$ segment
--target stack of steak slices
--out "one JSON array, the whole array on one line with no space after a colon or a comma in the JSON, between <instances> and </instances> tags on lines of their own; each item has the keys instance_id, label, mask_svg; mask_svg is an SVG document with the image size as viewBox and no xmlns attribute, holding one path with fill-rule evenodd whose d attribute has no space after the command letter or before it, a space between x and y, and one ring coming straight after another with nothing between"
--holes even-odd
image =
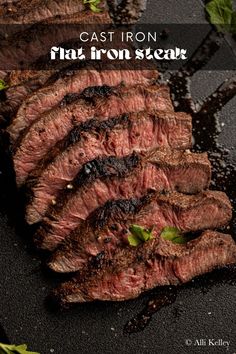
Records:
<instances>
[{"instance_id":1,"label":"stack of steak slices","mask_svg":"<svg viewBox=\"0 0 236 354\"><path fill-rule=\"evenodd\" d=\"M12 120L7 129L9 135L17 185L25 191L27 197L26 210L26 219L29 224L39 224L33 237L37 247L51 252L48 264L53 271L65 273L76 272L72 280L62 285L54 294L62 303L70 303L97 300L123 300L136 297L142 292L158 285L177 284L185 282L216 267L234 263L236 259L236 247L232 238L214 230L230 223L232 214L230 202L224 193L208 190L211 177L211 167L206 153L191 153L192 129L191 116L183 112L175 112L171 100L168 86L158 83L158 72L154 70L117 70L104 70L99 66L89 66L79 70L64 69L55 71L15 72L8 76L19 89L6 92L7 100L2 110L9 106ZM20 21L27 23L27 16L31 17L33 22L40 22L43 18L54 18L63 11L65 15L71 16L84 9L76 9L77 0L44 1L45 9L38 13L29 5L28 14L20 11L30 2L25 0L20 2L14 2L13 11L18 8ZM162 237L162 231L168 226L184 235L185 244L177 244ZM129 236L134 224L152 236L132 246ZM188 233L199 235L199 231L203 232L201 236L189 240ZM108 17L106 10L94 16ZM17 20L13 13L9 18Z\"/></svg>"}]
</instances>

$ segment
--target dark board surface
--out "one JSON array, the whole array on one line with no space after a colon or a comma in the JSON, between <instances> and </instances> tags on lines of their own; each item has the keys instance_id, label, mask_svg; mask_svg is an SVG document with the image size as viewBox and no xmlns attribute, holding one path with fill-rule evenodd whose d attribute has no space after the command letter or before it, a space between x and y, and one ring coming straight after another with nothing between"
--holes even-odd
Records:
<instances>
[{"instance_id":1,"label":"dark board surface","mask_svg":"<svg viewBox=\"0 0 236 354\"><path fill-rule=\"evenodd\" d=\"M178 290L175 302L156 313L147 327L141 332L130 335L124 334L123 330L126 323L141 311L148 301L158 295L159 289L145 294L136 300L123 303L99 303L80 305L67 311L58 312L45 305L45 297L57 282L56 278L39 268L40 261L36 254L28 247L27 235L23 235L14 229L14 225L4 213L4 204L8 197L3 193L1 197L0 232L1 241L0 276L1 293L0 298L0 321L11 343L27 343L32 350L38 351L42 354L107 353L144 353L178 354L201 353L236 353L236 310L235 271L231 270L219 270L206 277L202 277L184 286ZM166 1L154 0L148 2L148 8L143 17L143 21L150 22L199 23L204 22L204 14L202 4L196 0ZM226 162L236 162L236 126L235 122L236 110L236 97L223 110L219 119L223 129L219 138L220 142L231 149ZM192 91L195 98L203 98L213 91L224 79L232 77L232 72L204 72L197 73L192 81ZM223 345L215 346L209 344L205 346L201 339L220 339L230 342L228 352Z\"/></svg>"}]
</instances>

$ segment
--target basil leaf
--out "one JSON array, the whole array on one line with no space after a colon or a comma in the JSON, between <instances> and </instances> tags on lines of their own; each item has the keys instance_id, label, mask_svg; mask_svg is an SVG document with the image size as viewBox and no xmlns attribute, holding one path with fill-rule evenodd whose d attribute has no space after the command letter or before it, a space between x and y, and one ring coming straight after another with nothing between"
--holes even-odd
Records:
<instances>
[{"instance_id":1,"label":"basil leaf","mask_svg":"<svg viewBox=\"0 0 236 354\"><path fill-rule=\"evenodd\" d=\"M5 89L9 87L5 82L4 80L0 80L0 91Z\"/></svg>"},{"instance_id":2,"label":"basil leaf","mask_svg":"<svg viewBox=\"0 0 236 354\"><path fill-rule=\"evenodd\" d=\"M16 346L17 345L11 345L0 343L0 353L3 354L17 354L15 353L22 354L39 354L41 353L27 351L27 345L25 344L20 345Z\"/></svg>"},{"instance_id":3,"label":"basil leaf","mask_svg":"<svg viewBox=\"0 0 236 354\"><path fill-rule=\"evenodd\" d=\"M173 243L178 244L186 244L188 241L188 239L182 235L181 235L177 237L172 240Z\"/></svg>"},{"instance_id":4,"label":"basil leaf","mask_svg":"<svg viewBox=\"0 0 236 354\"><path fill-rule=\"evenodd\" d=\"M148 241L150 239L151 235L151 231L143 228L143 227L133 224L135 225L131 225L129 229L131 233L132 234L136 236L142 241Z\"/></svg>"},{"instance_id":5,"label":"basil leaf","mask_svg":"<svg viewBox=\"0 0 236 354\"><path fill-rule=\"evenodd\" d=\"M173 227L169 226L171 227L164 227L161 233L161 237L162 237L167 240L172 240L174 238L179 236L180 234L180 232L178 228L177 227Z\"/></svg>"},{"instance_id":6,"label":"basil leaf","mask_svg":"<svg viewBox=\"0 0 236 354\"><path fill-rule=\"evenodd\" d=\"M160 236L164 239L167 240L174 242L172 243L182 244L187 243L188 240L187 239L181 232L177 227L173 227L169 226L171 227L164 227L162 231Z\"/></svg>"},{"instance_id":7,"label":"basil leaf","mask_svg":"<svg viewBox=\"0 0 236 354\"><path fill-rule=\"evenodd\" d=\"M205 7L209 17L211 23L214 24L219 32L232 32L233 28L233 22L232 22L234 15L235 17L235 13L233 10L232 0L212 0Z\"/></svg>"},{"instance_id":8,"label":"basil leaf","mask_svg":"<svg viewBox=\"0 0 236 354\"><path fill-rule=\"evenodd\" d=\"M92 2L96 7L100 2L100 0L96 0L92 1Z\"/></svg>"},{"instance_id":9,"label":"basil leaf","mask_svg":"<svg viewBox=\"0 0 236 354\"><path fill-rule=\"evenodd\" d=\"M136 247L142 243L142 241L137 237L133 235L129 235L128 237L128 241L130 245L131 246Z\"/></svg>"},{"instance_id":10,"label":"basil leaf","mask_svg":"<svg viewBox=\"0 0 236 354\"><path fill-rule=\"evenodd\" d=\"M93 12L98 13L102 11L101 9L96 7L94 4L90 4L90 8Z\"/></svg>"},{"instance_id":11,"label":"basil leaf","mask_svg":"<svg viewBox=\"0 0 236 354\"><path fill-rule=\"evenodd\" d=\"M84 5L85 4L89 4L89 6L91 10L92 11L96 13L98 13L102 11L102 9L98 8L97 5L99 5L101 1L102 0L83 0Z\"/></svg>"},{"instance_id":12,"label":"basil leaf","mask_svg":"<svg viewBox=\"0 0 236 354\"><path fill-rule=\"evenodd\" d=\"M133 224L134 225L131 225L129 229L131 233L128 237L129 244L132 246L137 246L142 243L147 241L153 238L152 234L152 230L148 230L144 228L141 226Z\"/></svg>"}]
</instances>

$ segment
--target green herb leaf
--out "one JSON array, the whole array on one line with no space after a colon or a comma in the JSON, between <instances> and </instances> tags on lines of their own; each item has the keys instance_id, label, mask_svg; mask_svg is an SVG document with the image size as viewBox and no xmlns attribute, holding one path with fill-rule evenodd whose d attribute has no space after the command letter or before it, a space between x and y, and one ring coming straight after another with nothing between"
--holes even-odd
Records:
<instances>
[{"instance_id":1,"label":"green herb leaf","mask_svg":"<svg viewBox=\"0 0 236 354\"><path fill-rule=\"evenodd\" d=\"M5 82L4 80L0 80L0 91L5 89L9 87Z\"/></svg>"},{"instance_id":2,"label":"green herb leaf","mask_svg":"<svg viewBox=\"0 0 236 354\"><path fill-rule=\"evenodd\" d=\"M206 6L206 10L208 14L211 23L214 24L219 32L229 32L233 33L235 29L235 19L236 13L233 9L232 0L211 0Z\"/></svg>"},{"instance_id":3,"label":"green herb leaf","mask_svg":"<svg viewBox=\"0 0 236 354\"><path fill-rule=\"evenodd\" d=\"M161 233L161 237L166 240L172 241L173 243L182 244L186 243L188 241L186 237L184 236L183 235L180 230L176 227L164 227Z\"/></svg>"},{"instance_id":4,"label":"green herb leaf","mask_svg":"<svg viewBox=\"0 0 236 354\"><path fill-rule=\"evenodd\" d=\"M22 354L39 354L41 353L27 351L27 345L25 344L20 345L16 346L17 345L11 345L0 343L0 353L3 354L17 354L15 353Z\"/></svg>"},{"instance_id":5,"label":"green herb leaf","mask_svg":"<svg viewBox=\"0 0 236 354\"><path fill-rule=\"evenodd\" d=\"M101 9L97 7L93 4L92 5L91 3L90 8L93 12L98 13L102 11Z\"/></svg>"},{"instance_id":6,"label":"green herb leaf","mask_svg":"<svg viewBox=\"0 0 236 354\"><path fill-rule=\"evenodd\" d=\"M128 241L130 245L131 246L136 247L142 243L142 242L138 237L131 234L131 235L128 236Z\"/></svg>"},{"instance_id":7,"label":"green herb leaf","mask_svg":"<svg viewBox=\"0 0 236 354\"><path fill-rule=\"evenodd\" d=\"M147 241L153 238L152 234L152 230L150 230L146 229L141 226L137 225L133 224L135 225L131 225L129 229L131 233L132 234L128 236L128 241L130 245L136 247L142 243Z\"/></svg>"},{"instance_id":8,"label":"green herb leaf","mask_svg":"<svg viewBox=\"0 0 236 354\"><path fill-rule=\"evenodd\" d=\"M98 7L96 7L100 4L101 0L83 0L84 5L85 4L89 4L90 10L96 13L98 13L102 11L103 10Z\"/></svg>"}]
</instances>

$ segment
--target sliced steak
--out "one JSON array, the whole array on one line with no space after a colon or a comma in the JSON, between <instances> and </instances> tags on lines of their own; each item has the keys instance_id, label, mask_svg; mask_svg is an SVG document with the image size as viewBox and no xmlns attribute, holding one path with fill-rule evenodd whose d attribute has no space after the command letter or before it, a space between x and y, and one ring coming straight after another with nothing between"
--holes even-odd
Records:
<instances>
[{"instance_id":1,"label":"sliced steak","mask_svg":"<svg viewBox=\"0 0 236 354\"><path fill-rule=\"evenodd\" d=\"M184 136L188 135L188 144L190 143L191 133L191 123L189 120L188 134L186 134L186 126L183 127L181 119L181 113L176 120L176 113L172 113L172 116L166 113L162 114L158 114L154 116L140 113L140 118L138 114L131 114L127 123L131 120L132 125L127 129L121 128L114 129L106 133L110 136L106 139L100 140L101 135L96 139L88 140L88 144L84 145L80 148L75 150L77 160L70 160L76 165L74 166L77 170L78 162L84 159L91 158L93 154L97 156L102 155L124 156L135 150L143 150L160 146L178 147L182 145L177 145L179 140L182 142ZM54 224L53 233L59 233L64 237L70 230L76 226L80 219L76 219L73 214L68 215L60 214L61 221L66 223L67 227L61 227L61 224L56 222ZM67 165L64 165L63 172L65 168L69 168L72 171L69 166L73 165L69 160ZM69 223L69 218L73 218L73 222ZM55 204L55 200L51 200L51 203ZM187 115L182 117L185 121ZM175 118L170 120L170 117Z\"/></svg>"},{"instance_id":2,"label":"sliced steak","mask_svg":"<svg viewBox=\"0 0 236 354\"><path fill-rule=\"evenodd\" d=\"M175 285L185 283L197 276L211 271L216 268L236 263L236 246L234 241L231 236L213 231L205 231L200 237L183 245L175 245L172 251L173 246L170 241L165 241L165 248L169 250L169 256L162 255L163 241L161 247L159 240L150 241L140 247L118 251L115 255L110 265L101 272L85 276L77 275L72 280L61 285L58 289L54 291L54 295L59 302L63 305L72 303L92 301L96 300L109 301L120 301L135 298L145 291L153 288L157 286L170 285Z\"/></svg>"},{"instance_id":3,"label":"sliced steak","mask_svg":"<svg viewBox=\"0 0 236 354\"><path fill-rule=\"evenodd\" d=\"M80 133L80 139L77 143L72 139L73 144L65 150L62 154L58 155L52 163L42 172L40 176L34 176L28 180L28 188L30 197L29 204L26 209L26 221L30 224L40 221L48 208L57 198L59 192L69 184L74 179L77 181L76 175L80 173L82 166L89 161L94 159L99 156L124 156L135 149L146 148L151 148L160 145L160 140L154 135L152 140L142 139L142 135L145 131L141 130L142 122L147 123L143 126L149 128L145 117L141 118L140 125L137 119L130 120L127 115L119 118L108 120L91 132L84 132ZM195 161L205 163L208 167L207 171L199 172L199 181L189 179L188 186L184 187L185 180L182 187L179 182L179 190L182 192L188 191L194 193L201 191L199 182L204 180L205 185L207 185L207 175L203 172L209 173L210 167L205 154L202 160L198 154ZM176 151L172 156L176 156L176 165L181 162L181 157L185 158L186 155ZM133 134L139 128L139 138L131 139L138 134ZM90 164L89 163L86 168L89 172ZM186 174L189 167L186 163ZM169 158L167 152L164 156ZM193 161L189 155L189 161ZM172 159L172 167L175 162ZM138 115L132 115L133 118ZM161 165L164 164L163 159ZM175 131L172 128L171 132ZM111 124L114 123L115 127Z\"/></svg>"},{"instance_id":4,"label":"sliced steak","mask_svg":"<svg viewBox=\"0 0 236 354\"><path fill-rule=\"evenodd\" d=\"M153 237L158 238L162 229L167 226L173 226L185 233L210 228L215 228L223 226L229 222L232 216L232 209L229 200L225 194L221 192L206 191L197 195L186 195L175 192L168 195L160 195L157 193L150 193L143 197L138 199L121 200L108 202L102 207L93 212L89 217L85 223L81 223L79 227L66 239L64 243L54 254L50 264L50 268L58 272L69 272L76 271L82 268L86 265L92 256L96 256L107 250L109 259L113 257L114 252L128 244L129 227L133 224L141 225L147 229L152 229ZM63 226L65 228L70 226L69 222L65 219ZM74 216L75 218L81 214L79 209ZM91 199L87 202L91 203Z\"/></svg>"},{"instance_id":5,"label":"sliced steak","mask_svg":"<svg viewBox=\"0 0 236 354\"><path fill-rule=\"evenodd\" d=\"M169 90L166 85L161 87L155 86L146 88L141 86L133 89L121 88L118 92L110 90L104 90L104 95L96 99L94 103L90 104L83 100L78 100L70 105L65 105L64 108L60 106L41 117L42 118L32 125L21 141L13 159L16 175L17 184L20 185L24 182L28 175L37 165L57 142L62 140L76 126L94 117L101 121L114 116L122 114L125 112L133 112L137 110L146 110L171 111L172 105L169 95Z\"/></svg>"},{"instance_id":6,"label":"sliced steak","mask_svg":"<svg viewBox=\"0 0 236 354\"><path fill-rule=\"evenodd\" d=\"M123 198L139 197L147 192L148 189L153 189L157 191L172 191L177 190L184 193L198 193L209 186L211 171L210 165L206 154L194 154L172 150L161 149L163 150L154 149L156 150L138 153L134 153L123 158L110 157L97 159L85 164L81 170L71 183L64 190L56 200L55 193L50 198L50 194L45 196L45 189L41 195L38 189L38 199L33 199L33 203L27 208L28 219L39 219L41 205L45 203L45 197L48 207L49 201L54 200L56 205L48 210L49 218L49 222L46 217L43 221L52 226L52 230L49 233L49 225L41 229L40 246L51 250L57 246L60 239L57 235L58 232L62 240L68 231L63 228L65 217L68 222L69 229L77 225L78 221L86 219L91 212L109 200ZM47 189L51 192L55 185L49 184Z\"/></svg>"},{"instance_id":7,"label":"sliced steak","mask_svg":"<svg viewBox=\"0 0 236 354\"><path fill-rule=\"evenodd\" d=\"M116 86L123 82L128 86L130 85L141 84L147 85L154 81L157 77L157 71L149 70L145 71L145 70L136 71L132 70L108 70L99 72L95 70L83 70L77 71L73 75L60 78L52 85L37 91L24 102L19 109L17 115L8 129L12 141L16 141L16 140L23 130L32 124L36 120L39 115L55 106L67 95L73 93L80 93L86 88L92 86L101 86L103 85Z\"/></svg>"}]
</instances>

